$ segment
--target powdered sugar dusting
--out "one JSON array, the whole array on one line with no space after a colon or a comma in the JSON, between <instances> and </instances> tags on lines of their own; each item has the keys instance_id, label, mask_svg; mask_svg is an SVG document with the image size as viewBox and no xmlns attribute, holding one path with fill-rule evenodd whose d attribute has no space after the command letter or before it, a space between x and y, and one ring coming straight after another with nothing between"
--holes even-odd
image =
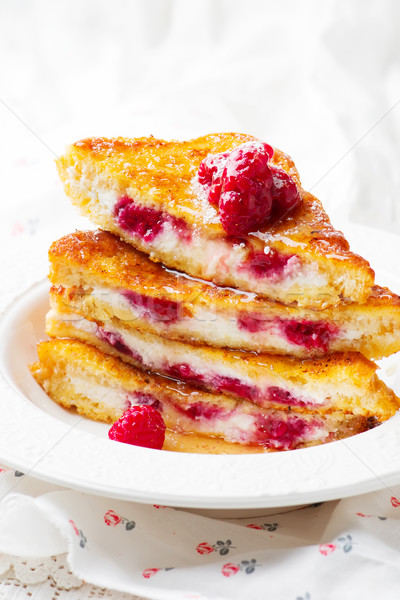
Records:
<instances>
[{"instance_id":1,"label":"powdered sugar dusting","mask_svg":"<svg viewBox=\"0 0 400 600\"><path fill-rule=\"evenodd\" d=\"M208 186L203 185L199 182L197 174L192 178L189 189L193 197L193 202L196 206L197 210L201 212L204 222L210 224L219 224L220 222L219 216L217 211L215 207L208 202Z\"/></svg>"}]
</instances>

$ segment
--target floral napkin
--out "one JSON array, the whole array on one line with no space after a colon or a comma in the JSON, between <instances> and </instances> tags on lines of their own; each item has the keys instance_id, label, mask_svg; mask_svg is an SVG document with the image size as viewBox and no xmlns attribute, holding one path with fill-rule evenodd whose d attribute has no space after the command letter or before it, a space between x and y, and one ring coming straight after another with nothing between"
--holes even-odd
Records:
<instances>
[{"instance_id":1,"label":"floral napkin","mask_svg":"<svg viewBox=\"0 0 400 600\"><path fill-rule=\"evenodd\" d=\"M400 526L400 486L365 495L339 501L316 504L286 513L240 519L213 519L189 512L158 505L146 505L104 498L64 489L38 481L17 471L4 468L0 474L0 552L6 555L25 556L26 560L67 552L69 567L75 576L89 583L155 600L242 600L247 597L253 600L280 599L307 600L354 599L354 589L363 600L375 599L384 592L384 600L397 600L400 583L399 552Z\"/></svg>"}]
</instances>

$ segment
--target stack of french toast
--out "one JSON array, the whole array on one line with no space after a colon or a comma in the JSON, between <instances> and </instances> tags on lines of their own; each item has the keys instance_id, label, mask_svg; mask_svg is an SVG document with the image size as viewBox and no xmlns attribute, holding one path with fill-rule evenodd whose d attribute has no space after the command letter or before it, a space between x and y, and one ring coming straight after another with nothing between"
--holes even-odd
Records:
<instances>
[{"instance_id":1,"label":"stack of french toast","mask_svg":"<svg viewBox=\"0 0 400 600\"><path fill-rule=\"evenodd\" d=\"M374 273L367 261L352 252L344 236L332 226L319 200L302 189L295 165L288 156L251 136L224 132L184 142L154 139L92 138L73 144L56 163L68 197L100 229L72 233L53 243L49 251L51 292L46 331L50 339L38 345L39 361L30 367L35 378L54 401L95 420L113 423L131 406L147 405L160 412L168 430L163 448L202 452L262 452L270 450L289 450L337 440L369 430L393 416L400 407L400 400L378 377L374 361L400 350L400 297L374 284Z\"/></svg>"}]
</instances>

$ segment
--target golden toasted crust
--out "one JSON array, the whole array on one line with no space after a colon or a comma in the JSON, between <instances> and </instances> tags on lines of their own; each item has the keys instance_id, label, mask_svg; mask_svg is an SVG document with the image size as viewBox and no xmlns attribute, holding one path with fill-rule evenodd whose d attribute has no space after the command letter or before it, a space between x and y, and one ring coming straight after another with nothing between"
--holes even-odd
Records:
<instances>
[{"instance_id":1,"label":"golden toasted crust","mask_svg":"<svg viewBox=\"0 0 400 600\"><path fill-rule=\"evenodd\" d=\"M190 141L165 141L151 137L134 139L120 138L90 138L79 141L69 147L66 155L59 158L57 162L61 179L67 166L76 165L77 160L94 160L114 178L119 180L121 187L126 188L132 185L152 197L154 205L167 211L195 226L202 220L204 225L224 235L222 225L200 212L193 213L193 207L197 208L195 196L191 188L191 181L196 174L202 160L208 155L231 150L244 142L257 140L252 136L234 133L219 133L204 136ZM302 202L289 216L263 231L268 236L282 235L303 243L308 243L322 254L348 256L349 244L341 232L334 230L319 200L302 190ZM298 185L301 185L299 176L292 158L275 148L272 163L282 168L292 176ZM366 261L355 255L350 255L358 265L367 265ZM214 209L214 216L218 213Z\"/></svg>"},{"instance_id":2,"label":"golden toasted crust","mask_svg":"<svg viewBox=\"0 0 400 600\"><path fill-rule=\"evenodd\" d=\"M205 319L202 311L210 311L217 319L221 316L234 322L237 318L249 315L262 319L286 319L325 322L339 328L341 335L333 339L328 349L332 351L357 350L371 358L379 358L400 350L400 298L385 288L374 287L370 296L364 304L342 302L338 306L319 311L298 307L295 302L290 305L278 303L253 294L215 286L206 282L192 279L180 273L170 271L111 234L99 231L72 233L53 243L49 251L50 265L50 281L67 304L71 302L77 309L83 302L90 311L90 303L96 302L88 293L93 285L112 290L131 290L149 298L163 299L180 303L180 316L187 318ZM174 339L199 343L284 354L289 352L299 357L308 357L321 354L321 349L297 347L272 346L265 334L246 339L239 332L240 338L216 338L214 327L199 327L193 332L177 323L166 326L135 317L134 322L130 313L123 314L122 305L117 314L108 303L105 295L101 306L97 306L98 312L117 315L133 328L147 330ZM107 318L96 316L100 320Z\"/></svg>"},{"instance_id":3,"label":"golden toasted crust","mask_svg":"<svg viewBox=\"0 0 400 600\"><path fill-rule=\"evenodd\" d=\"M334 353L318 359L297 360L291 357L281 357L271 354L256 354L187 344L164 339L159 336L145 332L136 332L134 337L129 337L129 332L117 318L108 326L101 322L91 323L86 320L92 316L87 314L82 327L82 315L71 312L57 313L57 298L52 297L52 304L55 308L48 313L46 321L46 333L51 337L74 338L88 343L141 369L169 375L168 367L180 361L192 371L203 376L201 387L206 387L212 392L217 391L211 382L229 372L230 377L258 391L255 402L267 408L287 408L287 403L272 402L267 393L271 386L283 391L289 389L293 397L312 402L322 414L337 410L369 417L376 416L382 421L393 415L400 407L400 400L376 376L377 366L359 353ZM97 325L104 331L116 332L119 339L132 349L132 355L119 351L97 334ZM291 410L301 412L305 409L293 403ZM204 374L210 376L211 383L207 384ZM221 391L237 397L233 391ZM325 393L324 402L320 404L321 398Z\"/></svg>"},{"instance_id":4,"label":"golden toasted crust","mask_svg":"<svg viewBox=\"0 0 400 600\"><path fill-rule=\"evenodd\" d=\"M94 200L91 192L100 182L119 196L128 196L145 204L184 220L191 229L204 231L209 238L227 239L215 207L200 199L193 182L201 161L208 155L233 149L244 142L256 139L242 134L226 133L210 135L184 142L168 142L152 138L127 139L123 138L110 139L100 138L85 139L70 146L65 156L58 159L57 164L66 192L85 214L99 226L120 236L141 250L150 254L151 258L195 276L210 279L222 285L230 285L253 291L255 283L249 284L244 276L219 269L208 277L208 267L197 264L188 256L157 247L134 238L121 229L104 207ZM355 301L364 301L374 281L374 274L367 261L349 250L349 245L342 233L334 229L319 200L299 187L302 201L290 214L276 223L248 235L249 247L262 252L267 245L284 255L297 255L308 265L312 264L329 277L329 283L316 292L306 287L302 298L298 285L293 282L293 291L299 294L298 302L311 307L337 303L340 297L347 297ZM292 160L276 148L271 162L287 171L300 187L299 176ZM268 294L259 286L258 292L283 301L278 285L271 287ZM317 295L322 293L327 295L323 302ZM71 180L71 168L75 175Z\"/></svg>"},{"instance_id":5,"label":"golden toasted crust","mask_svg":"<svg viewBox=\"0 0 400 600\"><path fill-rule=\"evenodd\" d=\"M154 374L147 374L90 345L76 340L54 339L38 343L38 351L39 361L32 369L35 373L35 378L41 385L51 374L53 369L62 369L68 364L79 365L82 370L88 372L95 372L99 383L104 383L107 377L111 377L118 381L127 391L145 390L150 393L154 392L170 390L184 396L189 396L193 389L183 382L174 381Z\"/></svg>"},{"instance_id":6,"label":"golden toasted crust","mask_svg":"<svg viewBox=\"0 0 400 600\"><path fill-rule=\"evenodd\" d=\"M208 303L229 304L238 308L247 307L256 310L263 310L278 307L280 311L290 311L291 307L250 293L237 291L194 279L179 272L172 272L161 264L150 261L147 256L108 232L99 230L93 231L77 232L67 235L52 244L49 251L49 258L51 266L50 279L56 286L55 278L58 265L69 264L82 267L100 283L140 292L156 297L162 296L170 300L190 302L190 298L196 297L196 302L204 299ZM385 288L374 286L368 299L368 306L373 305L400 307L400 297ZM311 315L325 315L330 313L330 308L320 311L307 311ZM341 310L353 304L344 302L337 309ZM299 310L293 301L293 309L297 314ZM331 315L336 310L332 308Z\"/></svg>"},{"instance_id":7,"label":"golden toasted crust","mask_svg":"<svg viewBox=\"0 0 400 600\"><path fill-rule=\"evenodd\" d=\"M77 378L82 381L94 382L106 391L104 397L107 397L107 391L139 392L150 395L163 402L163 416L167 426L178 431L185 432L187 423L180 412L168 407L169 402L173 408L200 402L232 410L238 410L240 415L277 415L280 419L290 418L291 411L269 411L254 407L250 402L236 401L228 397L194 390L188 386L152 375L141 374L137 369L87 344L73 340L58 339L40 343L38 347L39 361L31 366L31 371L36 380L55 401L67 408L74 408L90 418L111 422L120 416L125 408L116 408L115 402L108 403L96 395L95 399L76 386ZM317 418L326 430L321 432L325 441L331 441L364 431L370 427L370 420L360 416L348 415L339 412L325 415L310 412L302 415L312 427ZM209 435L225 436L221 431L209 431ZM324 440L313 438L310 443L314 444ZM191 425L197 429L196 420L191 420ZM75 386L71 381L75 377Z\"/></svg>"},{"instance_id":8,"label":"golden toasted crust","mask_svg":"<svg viewBox=\"0 0 400 600\"><path fill-rule=\"evenodd\" d=\"M201 221L215 233L225 234L220 222L213 222L216 212L213 208L212 216L201 211L193 215L194 204L198 209L195 195L191 188L191 181L195 176L202 161L207 155L231 150L243 143L256 140L253 136L233 133L221 133L208 135L189 141L164 141L150 136L136 139L119 138L90 138L79 141L69 146L65 155L57 159L57 166L61 178L67 186L66 169L71 166L78 167L82 162L91 160L117 182L120 189L140 190L141 194L146 195L151 198L153 206L163 209L195 226ZM289 173L300 186L300 180L297 170L291 158L282 152L275 150L272 162Z\"/></svg>"}]
</instances>

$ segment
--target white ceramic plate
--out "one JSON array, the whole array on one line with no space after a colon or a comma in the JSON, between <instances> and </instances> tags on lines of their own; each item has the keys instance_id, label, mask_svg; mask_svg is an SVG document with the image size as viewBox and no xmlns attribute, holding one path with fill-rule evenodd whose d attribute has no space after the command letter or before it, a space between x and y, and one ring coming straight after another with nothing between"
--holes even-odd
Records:
<instances>
[{"instance_id":1,"label":"white ceramic plate","mask_svg":"<svg viewBox=\"0 0 400 600\"><path fill-rule=\"evenodd\" d=\"M15 300L4 314L0 324L0 368L4 377L0 382L0 461L36 477L68 487L106 496L149 503L158 503L175 506L208 509L257 509L292 506L348 496L374 490L400 482L400 413L377 428L345 440L316 447L286 452L248 455L210 455L178 453L146 449L113 442L107 439L107 427L68 413L51 401L31 377L26 365L36 360L36 342L44 337L44 318L48 305L47 298L48 284L42 281ZM400 254L400 237L352 225L346 231L354 249L372 259L378 282L400 291L397 262ZM400 356L394 356L382 362L381 377L400 394Z\"/></svg>"}]
</instances>

